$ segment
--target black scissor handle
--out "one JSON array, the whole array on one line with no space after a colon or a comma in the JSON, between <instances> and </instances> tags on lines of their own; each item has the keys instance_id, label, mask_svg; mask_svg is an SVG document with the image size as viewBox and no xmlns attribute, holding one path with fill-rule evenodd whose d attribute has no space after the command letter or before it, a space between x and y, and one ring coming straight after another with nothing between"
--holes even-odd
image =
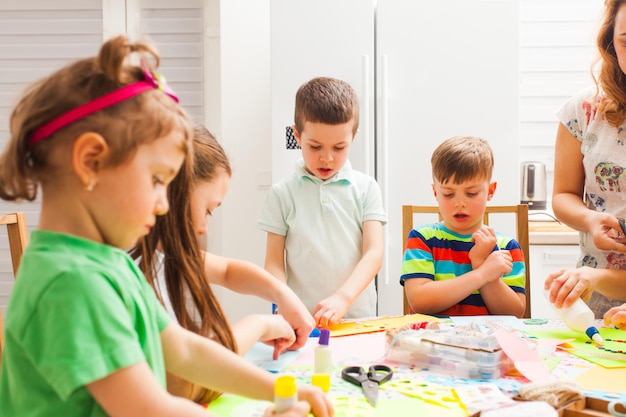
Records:
<instances>
[{"instance_id":1,"label":"black scissor handle","mask_svg":"<svg viewBox=\"0 0 626 417\"><path fill-rule=\"evenodd\" d=\"M383 365L373 365L369 367L368 374L368 379L377 382L379 385L391 379L393 374L393 370L389 366Z\"/></svg>"},{"instance_id":2,"label":"black scissor handle","mask_svg":"<svg viewBox=\"0 0 626 417\"><path fill-rule=\"evenodd\" d=\"M342 377L343 379L356 385L360 385L369 379L363 368L359 366L350 366L352 367L347 367L342 370Z\"/></svg>"}]
</instances>

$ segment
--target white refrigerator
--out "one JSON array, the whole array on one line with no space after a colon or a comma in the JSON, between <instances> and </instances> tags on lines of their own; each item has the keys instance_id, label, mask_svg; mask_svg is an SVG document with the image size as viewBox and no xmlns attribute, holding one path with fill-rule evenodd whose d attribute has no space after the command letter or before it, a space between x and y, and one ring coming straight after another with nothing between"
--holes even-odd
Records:
<instances>
[{"instance_id":1,"label":"white refrigerator","mask_svg":"<svg viewBox=\"0 0 626 417\"><path fill-rule=\"evenodd\" d=\"M494 151L495 161L494 179L499 184L492 205L515 204L519 202L519 28L518 4L515 0L270 0L271 41L272 153L272 178L274 182L291 173L301 152L287 147L286 127L293 124L293 111L296 89L312 77L325 76L340 78L352 84L360 96L361 116L359 131L352 147L350 159L354 168L375 176L381 187L389 220L385 228L385 260L377 279L378 315L402 315L403 295L399 281L402 252L401 209L402 204L436 205L431 189L430 156L435 147L446 138L458 135L480 136L489 141Z\"/></svg>"}]
</instances>

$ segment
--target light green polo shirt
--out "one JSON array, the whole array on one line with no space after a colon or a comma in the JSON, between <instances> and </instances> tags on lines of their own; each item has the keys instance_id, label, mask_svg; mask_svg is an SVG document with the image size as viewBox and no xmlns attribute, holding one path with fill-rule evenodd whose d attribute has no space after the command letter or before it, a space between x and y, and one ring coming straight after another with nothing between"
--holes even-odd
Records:
<instances>
[{"instance_id":1,"label":"light green polo shirt","mask_svg":"<svg viewBox=\"0 0 626 417\"><path fill-rule=\"evenodd\" d=\"M123 368L146 360L161 385L165 388L165 369L159 333L168 325L170 319L142 274L125 251L78 237L46 231L34 231L23 256L21 265L7 308L5 326L5 341L0 378L0 408L2 416L102 416L106 415L84 386Z\"/></svg>"},{"instance_id":2,"label":"light green polo shirt","mask_svg":"<svg viewBox=\"0 0 626 417\"><path fill-rule=\"evenodd\" d=\"M319 301L333 294L345 282L362 256L363 223L367 221L379 221L385 225L387 217L383 207L380 189L374 178L352 169L349 161L330 179L323 181L306 172L302 158L297 164L295 172L271 187L258 223L259 228L285 237L287 283L312 312ZM376 315L376 293L373 280L350 307L345 318L371 317Z\"/></svg>"}]
</instances>

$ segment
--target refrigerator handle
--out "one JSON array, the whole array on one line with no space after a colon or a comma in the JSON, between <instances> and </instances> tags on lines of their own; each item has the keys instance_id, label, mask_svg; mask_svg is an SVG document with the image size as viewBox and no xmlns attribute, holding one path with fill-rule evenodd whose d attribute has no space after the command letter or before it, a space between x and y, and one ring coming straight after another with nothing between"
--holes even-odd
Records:
<instances>
[{"instance_id":1,"label":"refrigerator handle","mask_svg":"<svg viewBox=\"0 0 626 417\"><path fill-rule=\"evenodd\" d=\"M381 83L381 93L380 108L381 112L380 123L380 140L376 143L380 145L377 161L378 161L380 169L378 176L382 190L383 207L387 208L389 214L389 172L388 167L389 163L388 144L388 55L381 55L381 75L380 79ZM389 286L389 242L388 233L389 227L384 227L384 240L385 248L383 260L383 271L385 284Z\"/></svg>"},{"instance_id":2,"label":"refrigerator handle","mask_svg":"<svg viewBox=\"0 0 626 417\"><path fill-rule=\"evenodd\" d=\"M371 88L370 71L370 60L369 55L362 55L362 92L363 90L361 109L362 107L361 113L363 117L361 117L362 129L359 130L363 135L361 140L364 142L364 152L365 172L367 175L374 176L371 161L371 149L373 149L373 143L371 142L370 119L370 92Z\"/></svg>"}]
</instances>

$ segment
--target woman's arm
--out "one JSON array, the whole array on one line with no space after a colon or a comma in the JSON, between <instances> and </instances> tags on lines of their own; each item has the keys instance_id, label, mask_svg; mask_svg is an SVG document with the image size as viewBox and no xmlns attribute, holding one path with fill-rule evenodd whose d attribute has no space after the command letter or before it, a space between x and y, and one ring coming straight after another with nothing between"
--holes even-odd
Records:
<instances>
[{"instance_id":1,"label":"woman's arm","mask_svg":"<svg viewBox=\"0 0 626 417\"><path fill-rule=\"evenodd\" d=\"M618 242L615 238L621 230L617 217L609 213L599 212L587 208L583 200L584 194L585 175L583 164L583 155L581 151L581 142L570 133L564 125L559 124L555 147L554 182L552 205L555 214L560 221L579 231L592 233L593 243L598 249L605 250L626 251L626 245Z\"/></svg>"},{"instance_id":2,"label":"woman's arm","mask_svg":"<svg viewBox=\"0 0 626 417\"><path fill-rule=\"evenodd\" d=\"M608 269L600 269L583 266L583 267L567 270L562 270L549 274L544 283L544 289L549 291L549 300L558 308L571 306L578 298L588 299L594 290L606 296L626 301L626 270Z\"/></svg>"}]
</instances>

